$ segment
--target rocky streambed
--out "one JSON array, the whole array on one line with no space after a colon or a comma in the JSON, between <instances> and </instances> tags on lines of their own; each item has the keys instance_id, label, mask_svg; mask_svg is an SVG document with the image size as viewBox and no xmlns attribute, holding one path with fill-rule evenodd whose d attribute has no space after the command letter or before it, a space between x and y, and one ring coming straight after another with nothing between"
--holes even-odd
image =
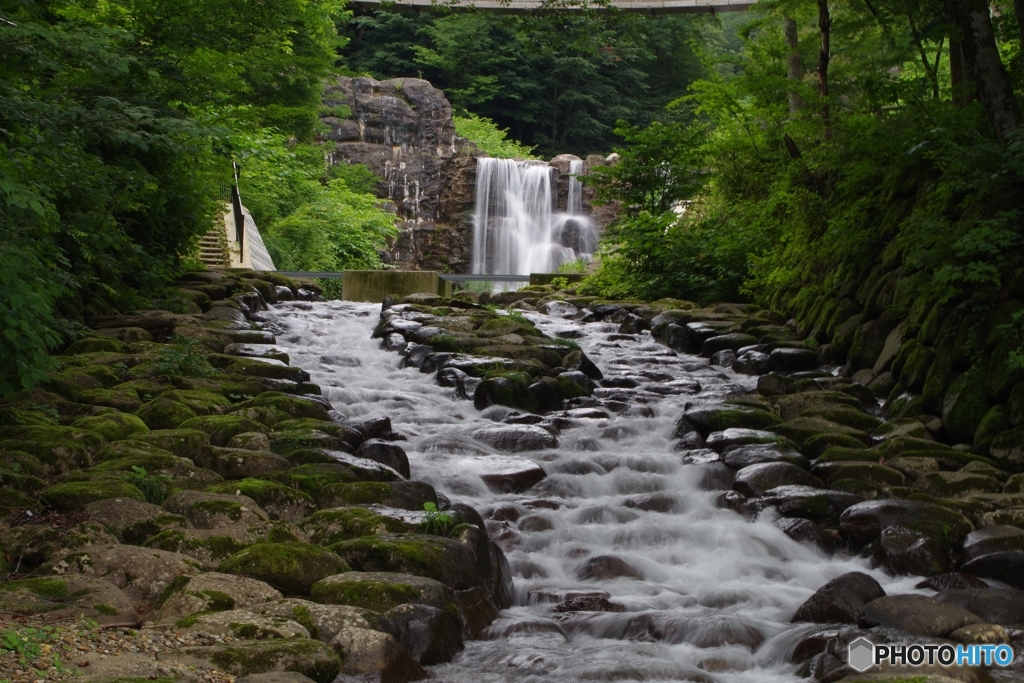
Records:
<instances>
[{"instance_id":1,"label":"rocky streambed","mask_svg":"<svg viewBox=\"0 0 1024 683\"><path fill-rule=\"evenodd\" d=\"M94 680L295 672L316 680L562 681L567 680L819 681L858 680L1017 680L1015 670L884 668L859 675L845 663L849 642L1011 643L1024 639L1024 594L1018 569L1024 546L1024 486L1006 464L946 443L929 418L885 420L886 407L873 390L840 376L774 312L733 304L705 310L687 302L613 303L537 287L496 295L485 308L472 296L450 300L422 294L379 306L316 301L315 286L249 272L189 274L179 285L196 307L189 313L151 312L93 322L103 333L75 343L45 388L4 403L1 435L4 519L0 532L9 579L0 585L0 608L11 631L81 615L147 643L136 652L78 666L67 657L34 677L62 677L62 666Z\"/></svg>"}]
</instances>

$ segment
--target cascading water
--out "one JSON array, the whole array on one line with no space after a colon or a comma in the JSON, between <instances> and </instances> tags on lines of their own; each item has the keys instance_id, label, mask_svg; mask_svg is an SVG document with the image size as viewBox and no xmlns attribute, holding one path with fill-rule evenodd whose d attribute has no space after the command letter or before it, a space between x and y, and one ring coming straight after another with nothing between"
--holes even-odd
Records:
<instances>
[{"instance_id":1,"label":"cascading water","mask_svg":"<svg viewBox=\"0 0 1024 683\"><path fill-rule=\"evenodd\" d=\"M596 248L597 236L592 223L582 210L582 184L577 177L583 172L583 161L571 161L567 213L555 212L554 169L546 162L480 158L477 169L472 272L476 274L525 274L553 272L563 263L579 258L589 259Z\"/></svg>"},{"instance_id":2,"label":"cascading water","mask_svg":"<svg viewBox=\"0 0 1024 683\"><path fill-rule=\"evenodd\" d=\"M751 387L751 378L712 367L706 359L679 355L653 342L649 335L620 335L616 325L576 323L534 313L527 314L549 335L568 330L617 388L598 388L594 395L628 404L620 414L585 408L547 418L560 429L558 448L505 455L469 436L475 430L502 422L511 410L497 405L480 412L414 368L402 368L400 358L369 338L378 318L379 306L340 302L279 304L269 325L296 365L304 367L339 411L353 417L389 415L395 430L404 435L413 478L427 482L454 501L471 505L482 513L492 537L505 549L513 573L516 601L490 628L490 640L466 642L466 649L449 664L432 667L435 679L453 683L557 683L582 680L709 681L716 683L794 683L800 680L788 658L802 637L819 626L788 623L797 606L826 581L853 570L873 575L889 593L913 591L914 577L893 578L856 557L829 556L789 538L764 516L752 522L718 506L704 479L714 470L688 461L672 439L674 423L688 402L719 402L730 392ZM539 463L549 475L525 493L494 493L480 476L482 468L507 466L509 462ZM554 612L555 604L576 593L606 599L616 611ZM580 574L587 561L600 556L627 558L635 575Z\"/></svg>"}]
</instances>

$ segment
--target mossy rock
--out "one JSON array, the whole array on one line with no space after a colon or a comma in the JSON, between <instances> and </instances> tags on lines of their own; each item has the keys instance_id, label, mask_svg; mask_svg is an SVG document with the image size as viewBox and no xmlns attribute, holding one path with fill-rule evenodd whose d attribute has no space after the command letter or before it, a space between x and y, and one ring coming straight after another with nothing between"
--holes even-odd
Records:
<instances>
[{"instance_id":1,"label":"mossy rock","mask_svg":"<svg viewBox=\"0 0 1024 683\"><path fill-rule=\"evenodd\" d=\"M316 506L311 496L305 492L288 487L280 483L254 478L248 478L238 481L227 482L207 487L205 491L222 494L234 494L238 492L256 501L272 518L293 522L299 522L315 512Z\"/></svg>"},{"instance_id":2,"label":"mossy rock","mask_svg":"<svg viewBox=\"0 0 1024 683\"><path fill-rule=\"evenodd\" d=\"M920 421L909 418L904 418L887 421L872 433L874 437L886 440L903 436L921 439L927 438L927 431L924 426Z\"/></svg>"},{"instance_id":3,"label":"mossy rock","mask_svg":"<svg viewBox=\"0 0 1024 683\"><path fill-rule=\"evenodd\" d=\"M822 418L812 417L797 417L774 427L770 430L789 439L802 446L810 439L817 435L830 435L843 434L854 438L867 446L872 445L872 438L867 433Z\"/></svg>"},{"instance_id":4,"label":"mossy rock","mask_svg":"<svg viewBox=\"0 0 1024 683\"><path fill-rule=\"evenodd\" d=\"M269 516L260 508L256 502L244 495L226 495L195 491L180 491L164 501L163 507L171 513L182 515L194 526L201 529L215 529L240 523L247 525L257 524L269 521Z\"/></svg>"},{"instance_id":5,"label":"mossy rock","mask_svg":"<svg viewBox=\"0 0 1024 683\"><path fill-rule=\"evenodd\" d=\"M949 446L930 439L919 438L906 436L893 438L883 441L872 448L872 451L886 458L904 455L912 451L955 451Z\"/></svg>"},{"instance_id":6,"label":"mossy rock","mask_svg":"<svg viewBox=\"0 0 1024 683\"><path fill-rule=\"evenodd\" d=\"M92 521L80 521L75 523L59 526L53 526L42 524L25 524L0 531L0 548L22 572L29 572L48 561L57 560L74 551L86 546L118 543L117 538L110 533L102 525Z\"/></svg>"},{"instance_id":7,"label":"mossy rock","mask_svg":"<svg viewBox=\"0 0 1024 683\"><path fill-rule=\"evenodd\" d=\"M82 403L112 408L125 413L133 413L141 407L142 403L135 391L131 390L107 389L84 390L80 393L77 400Z\"/></svg>"},{"instance_id":8,"label":"mossy rock","mask_svg":"<svg viewBox=\"0 0 1024 683\"><path fill-rule=\"evenodd\" d=\"M857 398L839 391L826 391L814 390L785 395L773 400L782 419L787 420L795 418L809 410L816 409L849 407L855 409L860 409L860 403Z\"/></svg>"},{"instance_id":9,"label":"mossy rock","mask_svg":"<svg viewBox=\"0 0 1024 683\"><path fill-rule=\"evenodd\" d=\"M379 613L383 613L401 604L414 603L428 605L458 615L458 610L453 591L441 582L425 577L399 573L377 572L351 572L344 574L328 577L315 584L310 592L311 600L322 604L343 605L358 607Z\"/></svg>"},{"instance_id":10,"label":"mossy rock","mask_svg":"<svg viewBox=\"0 0 1024 683\"><path fill-rule=\"evenodd\" d=\"M933 350L923 346L918 343L917 347L911 352L902 368L899 379L901 383L913 392L922 392L931 367L935 359L935 354Z\"/></svg>"},{"instance_id":11,"label":"mossy rock","mask_svg":"<svg viewBox=\"0 0 1024 683\"><path fill-rule=\"evenodd\" d=\"M814 458L822 455L829 450L836 447L855 450L858 449L868 449L861 440L847 434L839 433L820 433L808 438L804 444L802 449L809 457Z\"/></svg>"},{"instance_id":12,"label":"mossy rock","mask_svg":"<svg viewBox=\"0 0 1024 683\"><path fill-rule=\"evenodd\" d=\"M455 589L467 589L484 582L476 577L476 562L474 552L454 539L418 534L381 534L352 539L334 544L329 547L340 556L356 571L369 572L397 572L429 577Z\"/></svg>"},{"instance_id":13,"label":"mossy rock","mask_svg":"<svg viewBox=\"0 0 1024 683\"><path fill-rule=\"evenodd\" d=\"M163 429L133 434L127 441L144 443L169 452L179 457L193 459L202 447L209 445L209 436L203 431L192 429Z\"/></svg>"},{"instance_id":14,"label":"mossy rock","mask_svg":"<svg viewBox=\"0 0 1024 683\"><path fill-rule=\"evenodd\" d=\"M279 472L268 475L264 478L301 491L311 496L314 500L318 500L324 488L330 484L343 483L352 483L361 480L350 468L336 462L328 463L302 464L285 472Z\"/></svg>"},{"instance_id":15,"label":"mossy rock","mask_svg":"<svg viewBox=\"0 0 1024 683\"><path fill-rule=\"evenodd\" d=\"M72 426L76 428L90 430L101 434L109 441L119 441L127 438L134 433L149 431L146 425L138 416L122 413L114 413L106 415L87 417L77 420Z\"/></svg>"},{"instance_id":16,"label":"mossy rock","mask_svg":"<svg viewBox=\"0 0 1024 683\"><path fill-rule=\"evenodd\" d=\"M824 451L822 454L812 461L812 466L817 466L826 463L856 461L861 462L865 461L878 462L882 457L865 448L858 441L858 446L854 447L833 446Z\"/></svg>"},{"instance_id":17,"label":"mossy rock","mask_svg":"<svg viewBox=\"0 0 1024 683\"><path fill-rule=\"evenodd\" d=\"M960 443L973 443L975 433L989 408L985 387L984 374L977 368L960 376L953 381L943 402L942 418L946 430L953 439Z\"/></svg>"},{"instance_id":18,"label":"mossy rock","mask_svg":"<svg viewBox=\"0 0 1024 683\"><path fill-rule=\"evenodd\" d=\"M312 586L323 578L350 571L349 565L338 555L318 545L302 543L262 543L241 551L224 561L218 568L218 572L243 575L263 581L287 593L298 595L308 595Z\"/></svg>"},{"instance_id":19,"label":"mossy rock","mask_svg":"<svg viewBox=\"0 0 1024 683\"><path fill-rule=\"evenodd\" d=\"M990 455L991 444L998 435L1010 429L1010 425L1006 415L1006 410L1004 406L999 405L991 408L982 419L976 431L972 448L973 452L986 456Z\"/></svg>"},{"instance_id":20,"label":"mossy rock","mask_svg":"<svg viewBox=\"0 0 1024 683\"><path fill-rule=\"evenodd\" d=\"M189 408L198 416L204 416L214 414L219 414L232 405L231 401L221 394L206 390L170 390L161 394L161 398L169 399L185 405Z\"/></svg>"},{"instance_id":21,"label":"mossy rock","mask_svg":"<svg viewBox=\"0 0 1024 683\"><path fill-rule=\"evenodd\" d=\"M951 342L945 340L941 345L935 348L935 358L930 367L924 384L921 391L925 404L930 411L941 412L950 386L957 374L952 367L952 355Z\"/></svg>"},{"instance_id":22,"label":"mossy rock","mask_svg":"<svg viewBox=\"0 0 1024 683\"><path fill-rule=\"evenodd\" d=\"M144 404L151 401L170 388L166 379L133 379L114 386L111 390L118 391L133 391Z\"/></svg>"},{"instance_id":23,"label":"mossy rock","mask_svg":"<svg viewBox=\"0 0 1024 683\"><path fill-rule=\"evenodd\" d=\"M269 406L251 406L243 409L233 409L227 414L235 416L243 417L265 425L269 427L276 427L277 424L287 421L291 419L288 414Z\"/></svg>"},{"instance_id":24,"label":"mossy rock","mask_svg":"<svg viewBox=\"0 0 1024 683\"><path fill-rule=\"evenodd\" d=\"M0 517L6 516L18 511L39 510L42 506L38 499L27 493L10 488L0 488Z\"/></svg>"},{"instance_id":25,"label":"mossy rock","mask_svg":"<svg viewBox=\"0 0 1024 683\"><path fill-rule=\"evenodd\" d=\"M105 481L71 482L56 484L40 492L40 499L48 505L58 510L66 511L79 510L85 507L88 503L109 498L130 498L141 501L145 499L143 492L127 482L114 480Z\"/></svg>"},{"instance_id":26,"label":"mossy rock","mask_svg":"<svg viewBox=\"0 0 1024 683\"><path fill-rule=\"evenodd\" d=\"M183 647L160 654L157 658L214 668L237 677L277 671L297 672L319 683L332 683L341 670L342 660L329 645L318 640L306 638L291 638L251 641L239 641L209 646Z\"/></svg>"},{"instance_id":27,"label":"mossy rock","mask_svg":"<svg viewBox=\"0 0 1024 683\"><path fill-rule=\"evenodd\" d=\"M1003 468L1011 472L1018 472L1024 469L1024 425L1023 425L997 435L992 441L990 447L990 455Z\"/></svg>"},{"instance_id":28,"label":"mossy rock","mask_svg":"<svg viewBox=\"0 0 1024 683\"><path fill-rule=\"evenodd\" d=\"M309 535L311 542L324 546L328 546L343 541L370 535L394 533L410 533L416 529L415 525L403 521L394 517L378 514L371 510L361 507L341 507L317 511L304 520L299 525L302 530Z\"/></svg>"},{"instance_id":29,"label":"mossy rock","mask_svg":"<svg viewBox=\"0 0 1024 683\"><path fill-rule=\"evenodd\" d=\"M269 429L261 423L240 416L226 415L211 415L189 419L178 426L184 429L197 429L209 435L211 445L224 447L235 435L247 432L254 432L269 433Z\"/></svg>"},{"instance_id":30,"label":"mossy rock","mask_svg":"<svg viewBox=\"0 0 1024 683\"><path fill-rule=\"evenodd\" d=\"M242 410L252 407L269 407L286 414L292 419L309 419L327 422L332 422L326 407L319 402L280 392L268 391L260 394L254 398L236 405L234 410Z\"/></svg>"},{"instance_id":31,"label":"mossy rock","mask_svg":"<svg viewBox=\"0 0 1024 683\"><path fill-rule=\"evenodd\" d=\"M851 479L866 482L876 487L895 486L902 486L906 483L904 475L900 471L869 461L841 461L817 465L812 469L812 473L828 482L831 488L833 482L843 479Z\"/></svg>"},{"instance_id":32,"label":"mossy rock","mask_svg":"<svg viewBox=\"0 0 1024 683\"><path fill-rule=\"evenodd\" d=\"M196 413L184 404L170 399L161 397L153 400L143 405L136 411L136 415L152 430L178 429L184 422L196 418Z\"/></svg>"},{"instance_id":33,"label":"mossy rock","mask_svg":"<svg viewBox=\"0 0 1024 683\"><path fill-rule=\"evenodd\" d=\"M92 461L92 455L104 447L108 441L96 432L69 427L49 426L0 427L0 450L22 451L37 457L42 464L48 476L54 476L89 466Z\"/></svg>"},{"instance_id":34,"label":"mossy rock","mask_svg":"<svg viewBox=\"0 0 1024 683\"><path fill-rule=\"evenodd\" d=\"M225 448L213 446L206 446L198 452L194 460L201 466L215 471L226 479L235 480L250 478L258 478L270 473L289 470L291 463L284 457L274 453L237 448Z\"/></svg>"},{"instance_id":35,"label":"mossy rock","mask_svg":"<svg viewBox=\"0 0 1024 683\"><path fill-rule=\"evenodd\" d=\"M1006 406L1006 415L1010 425L1015 427L1024 424L1024 381L1014 386L1010 393Z\"/></svg>"},{"instance_id":36,"label":"mossy rock","mask_svg":"<svg viewBox=\"0 0 1024 683\"><path fill-rule=\"evenodd\" d=\"M932 472L921 475L915 483L915 487L933 496L944 498L967 496L977 493L996 493L1002 491L1002 486L1000 482L992 477L981 474L959 471L957 472Z\"/></svg>"},{"instance_id":37,"label":"mossy rock","mask_svg":"<svg viewBox=\"0 0 1024 683\"><path fill-rule=\"evenodd\" d=\"M268 435L271 446L271 451L295 460L292 456L302 451L311 450L315 451L319 450L348 452L353 451L352 446L344 440L323 431L302 429L304 430L278 430ZM308 458L302 462L309 462Z\"/></svg>"},{"instance_id":38,"label":"mossy rock","mask_svg":"<svg viewBox=\"0 0 1024 683\"><path fill-rule=\"evenodd\" d=\"M42 386L68 400L75 401L83 391L101 389L105 388L103 383L85 372L80 368L72 368L59 372L53 373L43 382Z\"/></svg>"},{"instance_id":39,"label":"mossy rock","mask_svg":"<svg viewBox=\"0 0 1024 683\"><path fill-rule=\"evenodd\" d=\"M831 421L854 429L866 432L872 432L878 429L882 423L879 419L867 414L856 408L845 406L837 406L833 407L823 407L813 408L803 412L801 417L816 417Z\"/></svg>"},{"instance_id":40,"label":"mossy rock","mask_svg":"<svg viewBox=\"0 0 1024 683\"><path fill-rule=\"evenodd\" d=\"M145 547L182 554L199 561L205 569L214 569L221 563L235 554L251 546L255 541L251 538L251 534L241 534L234 530L232 535L222 534L215 530L205 530L172 528L163 530L150 537L141 544Z\"/></svg>"},{"instance_id":41,"label":"mossy rock","mask_svg":"<svg viewBox=\"0 0 1024 683\"><path fill-rule=\"evenodd\" d=\"M384 482L357 482L355 483L343 483L329 484L323 487L319 493L318 500L321 507L329 508L359 505L371 505L375 504L386 505L391 499L391 488Z\"/></svg>"},{"instance_id":42,"label":"mossy rock","mask_svg":"<svg viewBox=\"0 0 1024 683\"><path fill-rule=\"evenodd\" d=\"M707 422L710 432L723 431L730 428L736 428L760 430L768 429L781 423L780 418L773 414L764 410L736 408L725 408L712 411L708 417Z\"/></svg>"},{"instance_id":43,"label":"mossy rock","mask_svg":"<svg viewBox=\"0 0 1024 683\"><path fill-rule=\"evenodd\" d=\"M126 354L131 352L130 348L119 340L105 337L86 337L71 344L63 353L63 355L73 355L87 353L107 352L112 353Z\"/></svg>"},{"instance_id":44,"label":"mossy rock","mask_svg":"<svg viewBox=\"0 0 1024 683\"><path fill-rule=\"evenodd\" d=\"M24 451L6 450L0 450L0 460L2 460L4 469L41 478L46 476L46 469L38 457Z\"/></svg>"},{"instance_id":45,"label":"mossy rock","mask_svg":"<svg viewBox=\"0 0 1024 683\"><path fill-rule=\"evenodd\" d=\"M8 455L5 453L0 456L0 488L8 488L28 493L36 493L46 487L47 483L41 478L25 472L16 470L8 466L17 463L12 463L2 460Z\"/></svg>"}]
</instances>

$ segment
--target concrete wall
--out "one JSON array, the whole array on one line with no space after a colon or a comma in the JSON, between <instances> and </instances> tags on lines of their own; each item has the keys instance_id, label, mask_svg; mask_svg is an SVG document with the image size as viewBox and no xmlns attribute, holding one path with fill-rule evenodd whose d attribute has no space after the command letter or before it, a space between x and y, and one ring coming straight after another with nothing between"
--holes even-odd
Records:
<instances>
[{"instance_id":1,"label":"concrete wall","mask_svg":"<svg viewBox=\"0 0 1024 683\"><path fill-rule=\"evenodd\" d=\"M437 272L423 271L376 270L372 271L344 271L342 281L343 300L365 302L380 303L388 295L406 296L417 293L427 292L449 297L453 294L451 283L442 280Z\"/></svg>"}]
</instances>

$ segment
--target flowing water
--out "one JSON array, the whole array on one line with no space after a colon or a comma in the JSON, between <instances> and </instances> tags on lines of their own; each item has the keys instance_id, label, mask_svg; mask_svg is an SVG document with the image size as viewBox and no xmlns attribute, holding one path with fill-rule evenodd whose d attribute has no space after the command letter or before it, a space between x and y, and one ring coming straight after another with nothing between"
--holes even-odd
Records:
<instances>
[{"instance_id":1,"label":"flowing water","mask_svg":"<svg viewBox=\"0 0 1024 683\"><path fill-rule=\"evenodd\" d=\"M619 402L620 413L580 409L561 418L558 448L513 456L539 462L549 476L524 494L494 494L474 472L492 449L467 437L470 430L502 420L510 410L496 406L481 412L414 368L402 368L400 355L382 350L370 336L378 318L380 306L342 302L296 303L277 305L271 327L295 364L307 369L337 410L351 417L386 415L404 436L413 478L428 482L453 501L471 504L487 518L491 534L504 548L514 575L516 602L491 628L490 640L469 642L454 662L432 668L436 679L461 683L708 680L726 683L768 683L799 680L787 658L798 641L817 627L787 623L798 605L826 581L851 570L870 572L888 592L912 592L914 578L893 579L858 558L827 556L786 536L764 516L753 522L715 505L716 493L706 490L707 466L687 463L700 455L674 450L673 427L688 401L718 402L727 392L752 388L751 378L710 366L705 359L678 355L644 336L619 335L615 325L578 323L533 313L527 315L549 334L570 333L606 376L632 388L598 388L594 397ZM623 558L640 571L641 578L581 579L576 574L587 559L601 554ZM561 619L551 609L568 596L595 593L622 607L620 612L577 612Z\"/></svg>"},{"instance_id":2,"label":"flowing water","mask_svg":"<svg viewBox=\"0 0 1024 683\"><path fill-rule=\"evenodd\" d=\"M472 272L476 274L522 274L553 272L563 263L580 258L589 259L596 247L597 235L589 218L582 213L582 185L577 177L583 170L582 160L570 162L570 175L566 212L555 212L554 170L547 162L480 158L477 169Z\"/></svg>"}]
</instances>

